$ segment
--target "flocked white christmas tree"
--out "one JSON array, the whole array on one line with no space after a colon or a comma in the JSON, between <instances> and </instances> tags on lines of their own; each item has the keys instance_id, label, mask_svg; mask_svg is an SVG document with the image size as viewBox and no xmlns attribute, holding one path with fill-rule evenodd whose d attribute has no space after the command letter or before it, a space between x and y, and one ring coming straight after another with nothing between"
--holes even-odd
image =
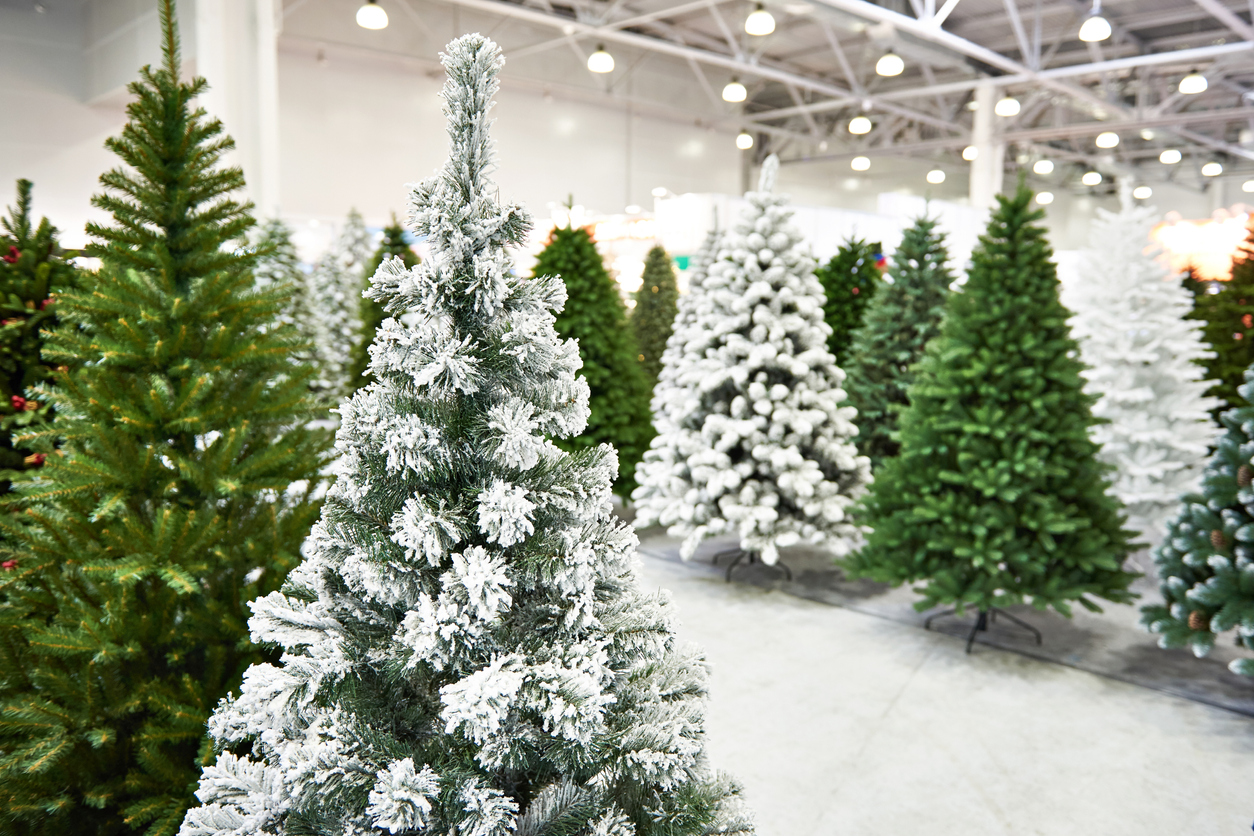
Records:
<instances>
[{"instance_id":1,"label":"flocked white christmas tree","mask_svg":"<svg viewBox=\"0 0 1254 836\"><path fill-rule=\"evenodd\" d=\"M354 208L349 214L343 229L327 251L316 263L308 280L308 306L311 313L309 336L314 344L318 377L315 384L332 403L337 402L351 391L348 379L354 349L361 338L361 297L366 271L373 255L374 244L361 216Z\"/></svg>"},{"instance_id":2,"label":"flocked white christmas tree","mask_svg":"<svg viewBox=\"0 0 1254 836\"><path fill-rule=\"evenodd\" d=\"M1091 229L1091 243L1077 263L1075 280L1063 284L1062 301L1075 314L1070 324L1086 365L1087 391L1098 398L1092 414L1109 422L1092 428L1092 436L1101 446L1100 458L1115 468L1112 492L1126 505L1130 527L1153 544L1161 538L1181 495L1197 491L1209 448L1217 433L1208 413L1220 402L1203 394L1210 384L1202 380L1205 371L1194 361L1211 355L1203 341L1200 322L1185 318L1192 308L1191 294L1181 284L1179 274L1159 260L1160 249L1151 245L1150 233L1158 217L1154 208L1132 205L1128 194L1124 208L1118 213L1100 209Z\"/></svg>"},{"instance_id":3,"label":"flocked white christmas tree","mask_svg":"<svg viewBox=\"0 0 1254 836\"><path fill-rule=\"evenodd\" d=\"M221 704L208 725L220 754L204 774L181 836L276 834L379 834L655 836L748 832L732 782L708 772L703 755L704 664L695 652L676 648L666 598L637 590L633 534L610 510L616 453L607 445L568 455L545 436L579 434L590 411L576 343L557 338L553 315L566 301L561 277L523 278L512 275L506 247L523 242L531 220L518 205L500 205L489 175L493 157L486 116L501 62L498 47L478 34L454 40L444 58L451 159L437 176L415 187L410 214L413 231L428 235L432 256L411 270L390 259L375 274L370 295L406 321L386 318L371 349L374 381L346 402L338 436L339 476L308 545L308 556L282 591L253 602L252 637L283 649L280 664L252 666L239 695Z\"/></svg>"},{"instance_id":4,"label":"flocked white christmas tree","mask_svg":"<svg viewBox=\"0 0 1254 836\"><path fill-rule=\"evenodd\" d=\"M690 329L697 321L697 310L702 298L702 286L710 266L716 258L722 234L716 227L709 231L700 249L690 263L687 278L688 283L687 292L679 297L672 331L661 359L661 369L651 400L652 421L657 432L668 432L673 426L670 417L683 411L684 403L690 396L689 389L677 382L685 376L685 371L702 358L706 341L699 332L693 333ZM689 344L690 335L693 341Z\"/></svg>"},{"instance_id":5,"label":"flocked white christmas tree","mask_svg":"<svg viewBox=\"0 0 1254 836\"><path fill-rule=\"evenodd\" d=\"M748 192L749 210L722 242L695 301L694 322L685 329L685 352L695 359L676 374L675 383L686 395L668 399L671 409L637 471L637 527L662 523L671 535L685 538L680 553L689 558L703 538L723 534L738 535L741 549L770 565L777 561L779 548L802 543L821 546L843 556L857 531L847 518L847 510L869 479L869 459L859 456L853 443L855 410L845 404L844 375L825 346L830 330L823 320L824 295L784 197L771 193L779 161L773 154L764 164L758 192Z\"/></svg>"}]
</instances>

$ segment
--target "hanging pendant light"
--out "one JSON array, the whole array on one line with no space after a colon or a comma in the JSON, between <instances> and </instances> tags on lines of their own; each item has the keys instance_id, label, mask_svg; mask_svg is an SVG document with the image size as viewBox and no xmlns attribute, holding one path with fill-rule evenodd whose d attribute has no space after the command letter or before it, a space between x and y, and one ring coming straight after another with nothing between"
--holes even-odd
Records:
<instances>
[{"instance_id":1,"label":"hanging pendant light","mask_svg":"<svg viewBox=\"0 0 1254 836\"><path fill-rule=\"evenodd\" d=\"M891 77L899 75L904 71L904 60L894 52L890 51L880 57L876 63L875 70L878 75L885 77Z\"/></svg>"},{"instance_id":2,"label":"hanging pendant light","mask_svg":"<svg viewBox=\"0 0 1254 836\"><path fill-rule=\"evenodd\" d=\"M744 102L747 97L747 88L734 76L722 90L722 97L724 101L731 103L737 103Z\"/></svg>"},{"instance_id":3,"label":"hanging pendant light","mask_svg":"<svg viewBox=\"0 0 1254 836\"><path fill-rule=\"evenodd\" d=\"M1208 89L1208 81L1202 74L1194 70L1182 78L1178 86L1179 93L1186 95L1195 95L1204 92Z\"/></svg>"},{"instance_id":4,"label":"hanging pendant light","mask_svg":"<svg viewBox=\"0 0 1254 836\"><path fill-rule=\"evenodd\" d=\"M356 11L356 22L360 27L372 30L380 30L388 27L389 21L386 11L378 4L377 0L368 0Z\"/></svg>"},{"instance_id":5,"label":"hanging pendant light","mask_svg":"<svg viewBox=\"0 0 1254 836\"><path fill-rule=\"evenodd\" d=\"M1112 33L1111 23L1100 14L1100 6L1101 0L1094 0L1089 16L1081 25L1078 35L1079 40L1086 42L1098 42L1108 39Z\"/></svg>"},{"instance_id":6,"label":"hanging pendant light","mask_svg":"<svg viewBox=\"0 0 1254 836\"><path fill-rule=\"evenodd\" d=\"M742 130L736 138L736 147L741 150L748 150L752 148L754 144L754 139L752 135L746 131Z\"/></svg>"},{"instance_id":7,"label":"hanging pendant light","mask_svg":"<svg viewBox=\"0 0 1254 836\"><path fill-rule=\"evenodd\" d=\"M859 115L850 120L847 128L850 134L861 135L869 133L873 127L871 120L867 116Z\"/></svg>"},{"instance_id":8,"label":"hanging pendant light","mask_svg":"<svg viewBox=\"0 0 1254 836\"><path fill-rule=\"evenodd\" d=\"M1010 96L1006 96L1001 99L995 104L994 111L996 115L1003 117L1012 117L1019 114L1022 106L1018 100Z\"/></svg>"},{"instance_id":9,"label":"hanging pendant light","mask_svg":"<svg viewBox=\"0 0 1254 836\"><path fill-rule=\"evenodd\" d=\"M776 29L776 24L772 15L759 3L754 10L746 19L744 28L747 34L755 36L763 36L771 34Z\"/></svg>"},{"instance_id":10,"label":"hanging pendant light","mask_svg":"<svg viewBox=\"0 0 1254 836\"><path fill-rule=\"evenodd\" d=\"M603 44L598 44L596 51L589 55L587 62L587 67L590 72L601 74L606 74L612 72L615 67L615 62L613 56L606 51Z\"/></svg>"},{"instance_id":11,"label":"hanging pendant light","mask_svg":"<svg viewBox=\"0 0 1254 836\"><path fill-rule=\"evenodd\" d=\"M1113 148L1118 146L1120 141L1119 135L1112 131L1106 131L1099 134L1095 139L1095 143L1098 148L1107 149Z\"/></svg>"}]
</instances>

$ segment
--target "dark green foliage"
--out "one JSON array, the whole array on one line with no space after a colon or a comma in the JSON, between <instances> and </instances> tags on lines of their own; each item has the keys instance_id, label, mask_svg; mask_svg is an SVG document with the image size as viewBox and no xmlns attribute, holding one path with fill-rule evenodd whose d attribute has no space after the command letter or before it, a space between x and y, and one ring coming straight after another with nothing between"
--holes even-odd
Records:
<instances>
[{"instance_id":1,"label":"dark green foliage","mask_svg":"<svg viewBox=\"0 0 1254 836\"><path fill-rule=\"evenodd\" d=\"M218 122L192 106L206 82L181 83L171 0L163 0L159 9L165 37L163 69L143 68L122 134L107 143L126 165L102 176L105 192L93 202L113 216L111 225L89 225L101 271L61 297L57 312L66 324L47 339L44 355L68 367L41 396L57 408L57 422L22 439L49 457L35 479L17 484L9 507L25 508L27 526L3 523L5 572L0 575L0 830L8 836L111 836L124 833L175 834L209 750L204 740L209 711L262 655L247 642L247 601L279 587L319 509L312 495L326 460L326 438L307 429L306 372L288 362L295 335L275 322L284 300L276 290L254 290L254 254L238 245L253 222L246 207L227 197L243 185L242 172L218 164L232 144Z\"/></svg>"},{"instance_id":2,"label":"dark green foliage","mask_svg":"<svg viewBox=\"0 0 1254 836\"><path fill-rule=\"evenodd\" d=\"M1071 600L1096 610L1092 597L1128 603L1133 575L1120 568L1130 548L1118 501L1107 494L1108 478L1090 436L1092 398L1084 393L1077 345L1066 326L1069 313L1058 300L1058 284L1044 230L1036 224L1044 213L1030 211L1031 192L1022 185L1014 197L1002 198L975 253L964 292L951 294L940 336L929 344L909 392L910 404L901 414L899 455L886 461L864 500L859 518L872 529L866 547L848 561L852 573L891 583L922 582L920 609L942 604L983 610L1026 602L1069 615Z\"/></svg>"},{"instance_id":3,"label":"dark green foliage","mask_svg":"<svg viewBox=\"0 0 1254 836\"><path fill-rule=\"evenodd\" d=\"M656 384L661 368L661 358L673 329L677 310L678 292L672 260L662 247L656 245L648 252L642 277L642 285L634 295L636 305L631 314L631 322L639 351L639 358L645 372L650 390Z\"/></svg>"},{"instance_id":4,"label":"dark green foliage","mask_svg":"<svg viewBox=\"0 0 1254 836\"><path fill-rule=\"evenodd\" d=\"M825 321L833 329L827 345L839 364L843 365L854 334L862 323L865 311L883 283L881 269L877 264L882 252L882 245L853 238L840 247L828 263L817 268L815 274L823 287L826 298L824 307Z\"/></svg>"},{"instance_id":5,"label":"dark green foliage","mask_svg":"<svg viewBox=\"0 0 1254 836\"><path fill-rule=\"evenodd\" d=\"M556 440L558 446L571 452L609 442L619 451L619 477L614 490L626 498L635 487L634 471L654 433L650 419L648 382L638 358L638 350L627 322L626 307L606 269L588 229L556 228L533 268L533 276L553 275L562 277L569 295L564 310L557 315L556 328L562 339L577 338L583 366L581 373L590 387L590 415L585 432L577 438Z\"/></svg>"},{"instance_id":6,"label":"dark green foliage","mask_svg":"<svg viewBox=\"0 0 1254 836\"><path fill-rule=\"evenodd\" d=\"M1214 645L1216 634L1239 627L1235 639L1243 648L1254 649L1254 468L1254 407L1242 406L1223 413L1220 419L1225 431L1217 440L1215 450L1206 468L1200 493L1183 496L1181 511L1154 555L1164 602L1142 608L1142 623L1158 635L1162 647L1188 647L1199 656L1207 654ZM1247 402L1254 402L1254 370L1247 370L1239 395ZM1254 659L1245 658L1229 666L1237 673L1254 676Z\"/></svg>"},{"instance_id":7,"label":"dark green foliage","mask_svg":"<svg viewBox=\"0 0 1254 836\"><path fill-rule=\"evenodd\" d=\"M33 387L52 378L55 366L42 357L43 338L41 331L53 327L56 322L54 294L64 292L76 284L78 271L66 258L57 241L57 231L45 217L36 225L31 213L31 182L19 179L17 206L10 208L9 217L0 222L0 314L0 494L8 492L10 481L27 469L40 467L40 459L30 450L14 445L13 436L47 424L52 418L52 405L33 398Z\"/></svg>"},{"instance_id":8,"label":"dark green foliage","mask_svg":"<svg viewBox=\"0 0 1254 836\"><path fill-rule=\"evenodd\" d=\"M1200 361L1206 371L1206 378L1215 383L1205 394L1221 398L1225 405L1213 411L1217 422L1224 409L1250 405L1239 393L1245 371L1254 361L1254 224L1233 261L1230 281L1216 283L1220 288L1218 293L1195 294L1196 305L1194 317L1204 321L1203 336L1215 353L1214 357Z\"/></svg>"},{"instance_id":9,"label":"dark green foliage","mask_svg":"<svg viewBox=\"0 0 1254 836\"><path fill-rule=\"evenodd\" d=\"M894 254L889 272L894 282L886 283L876 292L849 349L849 358L844 368L848 376L845 383L852 405L857 407L858 451L871 459L874 472L885 459L897 455L900 446L895 439L900 411L909 403L906 391L915 378L914 366L923 356L926 345L939 334L946 300L953 277L947 267L948 253L934 220L920 217L904 234L901 245Z\"/></svg>"},{"instance_id":10,"label":"dark green foliage","mask_svg":"<svg viewBox=\"0 0 1254 836\"><path fill-rule=\"evenodd\" d=\"M1207 297L1213 292L1217 292L1221 289L1219 283L1203 279L1194 267L1190 266L1181 277L1181 285L1190 292L1193 298L1193 311L1188 318L1205 319L1199 313L1208 301Z\"/></svg>"},{"instance_id":11,"label":"dark green foliage","mask_svg":"<svg viewBox=\"0 0 1254 836\"><path fill-rule=\"evenodd\" d=\"M388 314L376 300L363 297L361 301L360 315L362 324L361 336L354 350L349 376L351 392L365 385L372 379L365 376L370 361L369 348L374 339L375 333ZM369 286L371 278L386 258L398 256L407 268L417 265L421 260L406 241L406 233L393 214L391 222L383 231L383 239L379 248L374 255L364 274L364 286Z\"/></svg>"}]
</instances>

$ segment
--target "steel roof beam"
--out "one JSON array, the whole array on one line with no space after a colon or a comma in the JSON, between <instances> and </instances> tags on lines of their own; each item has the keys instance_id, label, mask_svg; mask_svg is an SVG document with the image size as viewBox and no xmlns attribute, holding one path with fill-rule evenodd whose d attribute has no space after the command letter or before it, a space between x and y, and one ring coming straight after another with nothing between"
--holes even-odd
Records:
<instances>
[{"instance_id":1,"label":"steel roof beam","mask_svg":"<svg viewBox=\"0 0 1254 836\"><path fill-rule=\"evenodd\" d=\"M1247 41L1254 40L1254 27L1247 23L1218 0L1194 0L1194 3L1228 28Z\"/></svg>"}]
</instances>

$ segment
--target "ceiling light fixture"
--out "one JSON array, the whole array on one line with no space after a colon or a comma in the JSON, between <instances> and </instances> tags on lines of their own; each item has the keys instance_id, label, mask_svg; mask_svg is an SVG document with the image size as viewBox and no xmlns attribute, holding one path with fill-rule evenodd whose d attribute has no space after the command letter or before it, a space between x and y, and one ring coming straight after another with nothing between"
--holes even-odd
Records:
<instances>
[{"instance_id":1,"label":"ceiling light fixture","mask_svg":"<svg viewBox=\"0 0 1254 836\"><path fill-rule=\"evenodd\" d=\"M1040 159L1035 162L1033 166L1033 171L1035 174L1044 176L1053 173L1055 166L1052 160L1046 159Z\"/></svg>"},{"instance_id":2,"label":"ceiling light fixture","mask_svg":"<svg viewBox=\"0 0 1254 836\"><path fill-rule=\"evenodd\" d=\"M1220 175L1223 171L1223 167L1220 163L1211 161L1203 165L1201 169L1201 175L1208 177L1214 177Z\"/></svg>"},{"instance_id":3,"label":"ceiling light fixture","mask_svg":"<svg viewBox=\"0 0 1254 836\"><path fill-rule=\"evenodd\" d=\"M1054 200L1054 196L1052 192L1044 191L1036 194L1035 201L1042 206L1051 204Z\"/></svg>"},{"instance_id":4,"label":"ceiling light fixture","mask_svg":"<svg viewBox=\"0 0 1254 836\"><path fill-rule=\"evenodd\" d=\"M386 28L389 22L387 12L378 4L377 0L368 0L356 11L356 22L360 27L372 30L380 30Z\"/></svg>"},{"instance_id":5,"label":"ceiling light fixture","mask_svg":"<svg viewBox=\"0 0 1254 836\"><path fill-rule=\"evenodd\" d=\"M1100 8L1101 0L1094 0L1090 13L1081 26L1078 35L1079 40L1086 42L1098 42L1108 39L1112 33L1112 27L1108 20L1100 14Z\"/></svg>"},{"instance_id":6,"label":"ceiling light fixture","mask_svg":"<svg viewBox=\"0 0 1254 836\"><path fill-rule=\"evenodd\" d=\"M1242 191L1248 193L1254 192L1254 180L1246 180L1242 185Z\"/></svg>"},{"instance_id":7,"label":"ceiling light fixture","mask_svg":"<svg viewBox=\"0 0 1254 836\"><path fill-rule=\"evenodd\" d=\"M849 121L848 128L849 133L857 135L863 135L869 133L872 129L873 125L870 119L860 114Z\"/></svg>"},{"instance_id":8,"label":"ceiling light fixture","mask_svg":"<svg viewBox=\"0 0 1254 836\"><path fill-rule=\"evenodd\" d=\"M865 171L870 168L871 162L869 158L865 156L857 156L851 159L850 164L851 169L855 171Z\"/></svg>"},{"instance_id":9,"label":"ceiling light fixture","mask_svg":"<svg viewBox=\"0 0 1254 836\"><path fill-rule=\"evenodd\" d=\"M890 51L880 57L877 62L875 68L877 75L887 77L891 77L899 75L904 71L905 64L903 59L894 52Z\"/></svg>"},{"instance_id":10,"label":"ceiling light fixture","mask_svg":"<svg viewBox=\"0 0 1254 836\"><path fill-rule=\"evenodd\" d=\"M1153 192L1149 186L1142 185L1135 188L1132 193L1132 196L1136 199L1144 200L1152 196Z\"/></svg>"},{"instance_id":11,"label":"ceiling light fixture","mask_svg":"<svg viewBox=\"0 0 1254 836\"><path fill-rule=\"evenodd\" d=\"M967 161L973 161L977 159L979 150L977 146L971 145L965 147L962 152L962 158Z\"/></svg>"},{"instance_id":12,"label":"ceiling light fixture","mask_svg":"<svg viewBox=\"0 0 1254 836\"><path fill-rule=\"evenodd\" d=\"M606 51L603 44L598 44L596 51L589 55L587 62L587 69L593 73L604 74L612 72L615 67L615 62L613 56Z\"/></svg>"},{"instance_id":13,"label":"ceiling light fixture","mask_svg":"<svg viewBox=\"0 0 1254 836\"><path fill-rule=\"evenodd\" d=\"M651 193L655 198L663 198L667 196L669 190L663 186L653 187Z\"/></svg>"},{"instance_id":14,"label":"ceiling light fixture","mask_svg":"<svg viewBox=\"0 0 1254 836\"><path fill-rule=\"evenodd\" d=\"M1179 163L1182 159L1182 152L1176 149L1166 149L1161 152L1159 156L1160 163L1168 165L1173 165Z\"/></svg>"},{"instance_id":15,"label":"ceiling light fixture","mask_svg":"<svg viewBox=\"0 0 1254 836\"><path fill-rule=\"evenodd\" d=\"M1095 143L1098 148L1107 149L1113 148L1118 146L1120 142L1120 138L1118 134L1112 131L1106 131L1099 134L1096 138Z\"/></svg>"},{"instance_id":16,"label":"ceiling light fixture","mask_svg":"<svg viewBox=\"0 0 1254 836\"><path fill-rule=\"evenodd\" d=\"M997 102L994 109L995 114L1002 117L1012 117L1019 114L1021 109L1020 101L1010 96L1006 96Z\"/></svg>"},{"instance_id":17,"label":"ceiling light fixture","mask_svg":"<svg viewBox=\"0 0 1254 836\"><path fill-rule=\"evenodd\" d=\"M927 182L931 184L940 184L944 182L946 178L945 171L938 169L933 169L927 173L926 178Z\"/></svg>"},{"instance_id":18,"label":"ceiling light fixture","mask_svg":"<svg viewBox=\"0 0 1254 836\"><path fill-rule=\"evenodd\" d=\"M1090 170L1083 174L1081 181L1083 185L1092 187L1100 184L1103 180L1102 176L1099 172Z\"/></svg>"},{"instance_id":19,"label":"ceiling light fixture","mask_svg":"<svg viewBox=\"0 0 1254 836\"><path fill-rule=\"evenodd\" d=\"M1187 75L1183 77L1179 83L1178 88L1179 93L1186 95L1195 95L1204 92L1208 89L1208 83L1207 78L1194 69Z\"/></svg>"},{"instance_id":20,"label":"ceiling light fixture","mask_svg":"<svg viewBox=\"0 0 1254 836\"><path fill-rule=\"evenodd\" d=\"M776 25L773 16L759 3L754 10L746 19L744 28L747 34L755 36L763 36L771 34L775 29Z\"/></svg>"},{"instance_id":21,"label":"ceiling light fixture","mask_svg":"<svg viewBox=\"0 0 1254 836\"><path fill-rule=\"evenodd\" d=\"M731 103L737 103L744 102L747 97L747 88L734 76L725 86L722 91L722 97L724 101Z\"/></svg>"},{"instance_id":22,"label":"ceiling light fixture","mask_svg":"<svg viewBox=\"0 0 1254 836\"><path fill-rule=\"evenodd\" d=\"M1155 132L1151 129L1145 128L1140 130L1140 135L1141 139L1147 141L1152 141L1155 137Z\"/></svg>"},{"instance_id":23,"label":"ceiling light fixture","mask_svg":"<svg viewBox=\"0 0 1254 836\"><path fill-rule=\"evenodd\" d=\"M736 138L736 147L741 150L748 150L752 148L754 144L754 137L746 131L741 131Z\"/></svg>"}]
</instances>

